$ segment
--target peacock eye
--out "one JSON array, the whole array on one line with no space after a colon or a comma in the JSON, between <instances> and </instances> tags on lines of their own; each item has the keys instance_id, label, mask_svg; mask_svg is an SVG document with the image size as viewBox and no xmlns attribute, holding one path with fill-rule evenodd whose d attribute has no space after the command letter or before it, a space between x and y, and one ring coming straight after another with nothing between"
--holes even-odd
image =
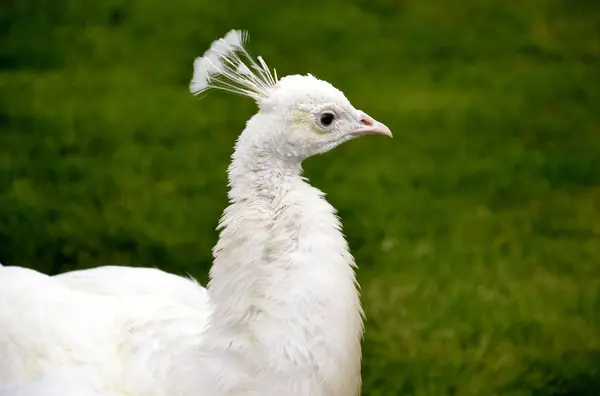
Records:
<instances>
[{"instance_id":1,"label":"peacock eye","mask_svg":"<svg viewBox=\"0 0 600 396\"><path fill-rule=\"evenodd\" d=\"M331 125L335 117L335 116L333 113L329 112L325 112L320 115L320 124L325 127L327 127Z\"/></svg>"}]
</instances>

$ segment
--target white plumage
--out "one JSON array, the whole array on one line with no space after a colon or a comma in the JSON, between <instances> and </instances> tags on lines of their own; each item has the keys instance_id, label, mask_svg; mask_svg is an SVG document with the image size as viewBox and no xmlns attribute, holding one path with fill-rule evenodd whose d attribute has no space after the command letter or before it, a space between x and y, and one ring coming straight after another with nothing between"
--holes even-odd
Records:
<instances>
[{"instance_id":1,"label":"white plumage","mask_svg":"<svg viewBox=\"0 0 600 396\"><path fill-rule=\"evenodd\" d=\"M219 224L220 236L215 248L208 291L194 281L153 269L118 267L102 267L50 277L22 267L0 267L0 396L129 396L352 396L360 393L360 343L363 329L362 314L354 273L355 266L333 207L301 175L301 161L307 157L327 151L351 139L367 134L392 135L387 127L354 108L338 89L312 76L288 76L279 80L260 57L255 62L244 49L245 34L233 30L195 61L191 90L195 94L213 87L249 96L259 104L259 111L248 122L237 143L229 170L229 204Z\"/></svg>"}]
</instances>

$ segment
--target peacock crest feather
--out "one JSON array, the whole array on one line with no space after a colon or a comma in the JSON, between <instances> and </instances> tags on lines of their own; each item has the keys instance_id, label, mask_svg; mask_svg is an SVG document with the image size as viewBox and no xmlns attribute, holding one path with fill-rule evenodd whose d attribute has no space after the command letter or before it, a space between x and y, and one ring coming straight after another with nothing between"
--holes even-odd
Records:
<instances>
[{"instance_id":1,"label":"peacock crest feather","mask_svg":"<svg viewBox=\"0 0 600 396\"><path fill-rule=\"evenodd\" d=\"M224 37L214 41L208 50L194 61L194 71L189 90L196 95L201 93L211 88L218 89L250 97L257 101L266 98L271 90L278 81L276 70L271 70L260 55L254 60L244 47L248 39L247 32L239 30L231 30Z\"/></svg>"}]
</instances>

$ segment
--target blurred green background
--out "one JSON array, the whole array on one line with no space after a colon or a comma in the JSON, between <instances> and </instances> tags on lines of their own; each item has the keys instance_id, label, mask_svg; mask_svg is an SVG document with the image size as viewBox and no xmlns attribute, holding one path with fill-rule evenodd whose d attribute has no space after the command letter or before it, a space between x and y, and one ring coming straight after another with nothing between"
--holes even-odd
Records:
<instances>
[{"instance_id":1,"label":"blurred green background","mask_svg":"<svg viewBox=\"0 0 600 396\"><path fill-rule=\"evenodd\" d=\"M215 91L199 100L188 93L193 59L232 27L250 30L250 53L263 56L280 75L310 72L342 89L354 104L391 127L396 139L362 138L306 163L306 173L338 209L359 268L364 306L368 317L364 351L364 395L570 395L600 395L600 4L595 0L308 0L300 2L267 1L45 0L3 0L0 4L0 261L53 273L105 264L156 266L179 274L189 272L205 283L218 219L226 203L226 169L235 139L256 109L251 100Z\"/></svg>"}]
</instances>

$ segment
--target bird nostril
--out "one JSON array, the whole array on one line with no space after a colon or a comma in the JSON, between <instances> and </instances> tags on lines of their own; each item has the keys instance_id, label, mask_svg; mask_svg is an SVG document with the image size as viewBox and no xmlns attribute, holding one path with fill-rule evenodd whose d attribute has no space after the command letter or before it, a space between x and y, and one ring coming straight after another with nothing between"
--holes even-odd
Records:
<instances>
[{"instance_id":1,"label":"bird nostril","mask_svg":"<svg viewBox=\"0 0 600 396\"><path fill-rule=\"evenodd\" d=\"M367 118L361 118L360 122L364 125L369 126L373 126L373 121Z\"/></svg>"}]
</instances>

